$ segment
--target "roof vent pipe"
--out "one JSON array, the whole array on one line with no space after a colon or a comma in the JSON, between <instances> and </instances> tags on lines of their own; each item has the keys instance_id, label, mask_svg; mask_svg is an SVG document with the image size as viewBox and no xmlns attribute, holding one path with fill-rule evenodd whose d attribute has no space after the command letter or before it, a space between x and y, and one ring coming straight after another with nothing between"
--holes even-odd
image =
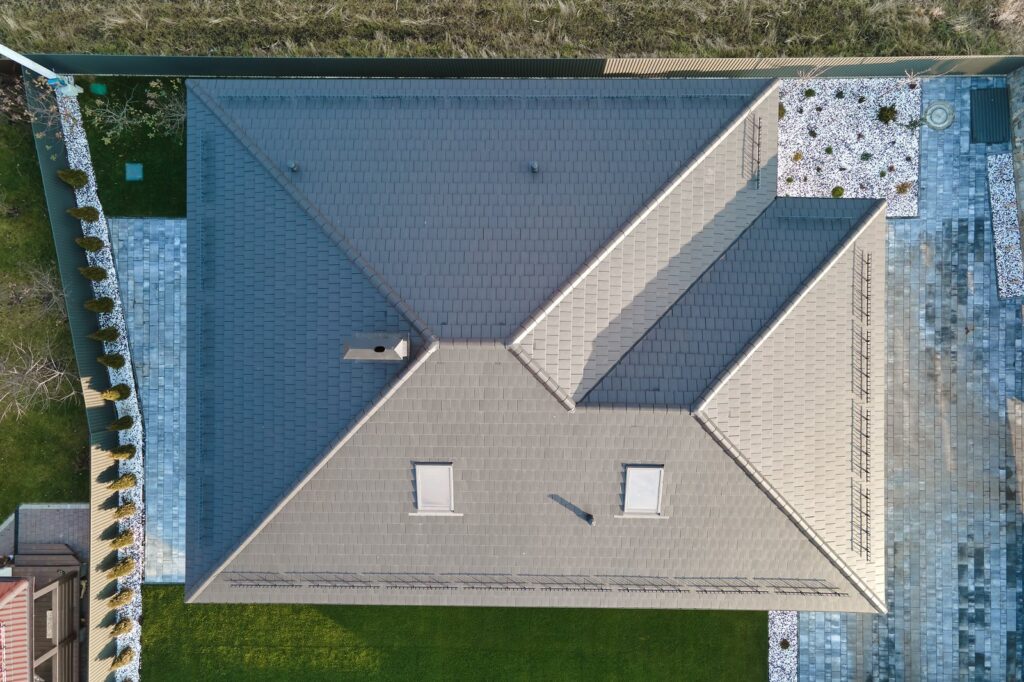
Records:
<instances>
[{"instance_id":1,"label":"roof vent pipe","mask_svg":"<svg viewBox=\"0 0 1024 682\"><path fill-rule=\"evenodd\" d=\"M531 161L530 166L530 172L535 174L540 172L539 171L539 163L536 161Z\"/></svg>"},{"instance_id":2,"label":"roof vent pipe","mask_svg":"<svg viewBox=\"0 0 1024 682\"><path fill-rule=\"evenodd\" d=\"M293 160L288 162L288 167L291 172L295 173L299 171L299 166L297 162Z\"/></svg>"}]
</instances>

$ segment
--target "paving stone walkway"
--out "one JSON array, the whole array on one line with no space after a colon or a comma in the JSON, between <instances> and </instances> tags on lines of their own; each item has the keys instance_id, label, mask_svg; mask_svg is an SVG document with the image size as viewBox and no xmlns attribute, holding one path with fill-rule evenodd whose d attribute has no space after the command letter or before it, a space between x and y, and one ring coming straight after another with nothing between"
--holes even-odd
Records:
<instances>
[{"instance_id":1,"label":"paving stone walkway","mask_svg":"<svg viewBox=\"0 0 1024 682\"><path fill-rule=\"evenodd\" d=\"M185 570L185 375L185 320L186 220L180 219L143 218L109 218L111 237L129 334L129 341L137 375L146 435L145 471L146 479L146 555L145 578L147 582L183 582Z\"/></svg>"},{"instance_id":2,"label":"paving stone walkway","mask_svg":"<svg viewBox=\"0 0 1024 682\"><path fill-rule=\"evenodd\" d=\"M955 104L957 121L945 132L922 128L920 217L891 221L888 263L887 524L887 616L800 614L799 665L801 680L1021 680L1023 636L1021 575L1022 521L1007 421L1007 398L1022 395L1022 333L1020 300L1001 302L997 298L990 210L987 195L986 154L1008 152L1009 146L970 145L969 88L1004 84L998 78L938 78L924 81L924 105L945 99Z\"/></svg>"}]
</instances>

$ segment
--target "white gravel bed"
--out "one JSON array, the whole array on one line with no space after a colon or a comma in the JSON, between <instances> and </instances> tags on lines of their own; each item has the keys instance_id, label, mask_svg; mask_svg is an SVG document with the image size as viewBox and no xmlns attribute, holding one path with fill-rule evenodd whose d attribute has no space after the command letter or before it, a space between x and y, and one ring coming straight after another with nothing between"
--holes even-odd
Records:
<instances>
[{"instance_id":1,"label":"white gravel bed","mask_svg":"<svg viewBox=\"0 0 1024 682\"><path fill-rule=\"evenodd\" d=\"M133 516L120 522L120 531L132 529L136 540L132 546L118 550L118 558L133 557L136 568L134 573L118 580L118 587L134 589L134 601L118 610L119 617L132 619L138 625L141 614L141 585L143 580L145 527L143 494L144 478L144 443L141 411L127 336L127 330L110 243L108 227L98 196L92 161L77 99L57 94L57 101L61 114L61 124L70 168L84 170L90 179L86 186L75 191L77 206L93 206L101 213L98 222L81 222L83 234L100 238L108 245L99 252L86 252L89 264L104 268L109 275L103 281L92 283L95 297L109 297L115 301L113 312L98 314L98 327L115 326L122 332L118 341L104 343L104 353L119 353L126 358L125 366L118 369L108 368L110 385L125 383L133 389L130 398L114 403L118 417L129 415L135 420L132 428L118 433L120 444L134 444L138 450L133 458L118 461L120 474L133 473L138 480L135 488L119 492L120 502L134 501L138 512ZM135 650L134 662L116 672L117 681L139 679L141 629L136 625L131 633L118 637L117 647L118 653L129 646Z\"/></svg>"},{"instance_id":2,"label":"white gravel bed","mask_svg":"<svg viewBox=\"0 0 1024 682\"><path fill-rule=\"evenodd\" d=\"M842 188L842 196L848 198L884 198L888 202L887 215L893 217L916 216L918 211L919 128L922 114L921 85L919 80L906 78L824 79L782 80L779 88L780 114L778 137L778 196L829 197L835 188ZM895 119L887 124L879 120L880 108L895 106Z\"/></svg>"},{"instance_id":3,"label":"white gravel bed","mask_svg":"<svg viewBox=\"0 0 1024 682\"><path fill-rule=\"evenodd\" d=\"M769 682L798 682L798 611L770 611L768 615L769 623ZM784 640L788 643L788 647L784 649L780 643Z\"/></svg>"},{"instance_id":4,"label":"white gravel bed","mask_svg":"<svg viewBox=\"0 0 1024 682\"><path fill-rule=\"evenodd\" d=\"M1024 295L1024 257L1022 253L1019 216L1015 188L1012 155L1008 153L987 156L987 166L990 206L991 206L998 294L1000 298L1010 298Z\"/></svg>"}]
</instances>

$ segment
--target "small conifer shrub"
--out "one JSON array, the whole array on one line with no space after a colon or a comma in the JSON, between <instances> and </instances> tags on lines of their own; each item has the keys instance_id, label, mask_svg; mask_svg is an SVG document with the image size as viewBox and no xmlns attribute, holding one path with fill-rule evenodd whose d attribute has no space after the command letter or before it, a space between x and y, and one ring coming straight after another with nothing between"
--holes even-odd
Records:
<instances>
[{"instance_id":1,"label":"small conifer shrub","mask_svg":"<svg viewBox=\"0 0 1024 682\"><path fill-rule=\"evenodd\" d=\"M101 394L104 399L113 402L127 399L131 394L131 389L126 383L119 383L106 390Z\"/></svg>"},{"instance_id":2,"label":"small conifer shrub","mask_svg":"<svg viewBox=\"0 0 1024 682\"><path fill-rule=\"evenodd\" d=\"M130 634L134 628L134 621L129 618L124 618L116 623L112 629L112 635L116 637Z\"/></svg>"},{"instance_id":3,"label":"small conifer shrub","mask_svg":"<svg viewBox=\"0 0 1024 682\"><path fill-rule=\"evenodd\" d=\"M116 327L110 326L108 327L101 328L94 332L88 335L88 338L98 341L110 342L115 341L120 337L120 332Z\"/></svg>"},{"instance_id":4,"label":"small conifer shrub","mask_svg":"<svg viewBox=\"0 0 1024 682\"><path fill-rule=\"evenodd\" d=\"M844 188L840 186L837 186L832 189L831 194L832 197L837 199L842 197L845 192Z\"/></svg>"},{"instance_id":5,"label":"small conifer shrub","mask_svg":"<svg viewBox=\"0 0 1024 682\"><path fill-rule=\"evenodd\" d=\"M124 444L116 446L110 450L112 458L120 460L133 458L137 450L135 444Z\"/></svg>"},{"instance_id":6,"label":"small conifer shrub","mask_svg":"<svg viewBox=\"0 0 1024 682\"><path fill-rule=\"evenodd\" d=\"M130 546L134 543L135 535L130 529L121 533L113 539L110 543L111 548L115 549L119 549Z\"/></svg>"},{"instance_id":7,"label":"small conifer shrub","mask_svg":"<svg viewBox=\"0 0 1024 682\"><path fill-rule=\"evenodd\" d=\"M108 425L107 430L112 431L121 431L129 429L134 425L134 419L129 414L116 419Z\"/></svg>"},{"instance_id":8,"label":"small conifer shrub","mask_svg":"<svg viewBox=\"0 0 1024 682\"><path fill-rule=\"evenodd\" d=\"M126 588L116 593L112 598L108 600L108 606L113 609L119 608L128 605L132 600L134 596L133 590Z\"/></svg>"},{"instance_id":9,"label":"small conifer shrub","mask_svg":"<svg viewBox=\"0 0 1024 682\"><path fill-rule=\"evenodd\" d=\"M128 518L134 515L137 509L135 503L131 501L129 501L115 508L114 514L115 518L120 519Z\"/></svg>"},{"instance_id":10,"label":"small conifer shrub","mask_svg":"<svg viewBox=\"0 0 1024 682\"><path fill-rule=\"evenodd\" d=\"M97 362L102 365L109 368L116 369L122 368L126 363L124 356L119 353L114 353L112 354L104 354L97 357Z\"/></svg>"},{"instance_id":11,"label":"small conifer shrub","mask_svg":"<svg viewBox=\"0 0 1024 682\"><path fill-rule=\"evenodd\" d=\"M77 169L66 169L57 171L57 177L74 189L83 188L88 182L88 176L83 170Z\"/></svg>"},{"instance_id":12,"label":"small conifer shrub","mask_svg":"<svg viewBox=\"0 0 1024 682\"><path fill-rule=\"evenodd\" d=\"M99 218L99 212L95 207L89 206L82 206L84 207L79 207L67 209L67 213L73 217L86 222L96 222Z\"/></svg>"},{"instance_id":13,"label":"small conifer shrub","mask_svg":"<svg viewBox=\"0 0 1024 682\"><path fill-rule=\"evenodd\" d=\"M111 490L118 491L130 489L136 485L137 481L135 474L127 473L112 481L107 487Z\"/></svg>"},{"instance_id":14,"label":"small conifer shrub","mask_svg":"<svg viewBox=\"0 0 1024 682\"><path fill-rule=\"evenodd\" d=\"M96 252L101 250L105 245L102 239L94 236L83 236L75 239L76 244L85 250L91 252Z\"/></svg>"},{"instance_id":15,"label":"small conifer shrub","mask_svg":"<svg viewBox=\"0 0 1024 682\"><path fill-rule=\"evenodd\" d=\"M109 313L113 311L114 307L114 300L108 297L102 297L88 300L83 304L86 309L98 313Z\"/></svg>"},{"instance_id":16,"label":"small conifer shrub","mask_svg":"<svg viewBox=\"0 0 1024 682\"><path fill-rule=\"evenodd\" d=\"M78 269L82 276L91 281L97 282L105 280L108 274L104 268L97 266L86 266L80 267Z\"/></svg>"}]
</instances>

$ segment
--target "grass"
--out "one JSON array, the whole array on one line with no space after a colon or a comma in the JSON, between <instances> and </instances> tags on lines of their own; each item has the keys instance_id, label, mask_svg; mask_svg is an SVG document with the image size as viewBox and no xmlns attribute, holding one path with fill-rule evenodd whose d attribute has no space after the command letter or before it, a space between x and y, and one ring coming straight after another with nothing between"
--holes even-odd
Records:
<instances>
[{"instance_id":1,"label":"grass","mask_svg":"<svg viewBox=\"0 0 1024 682\"><path fill-rule=\"evenodd\" d=\"M7 0L0 12L0 42L27 52L77 52L125 54L520 57L650 56L782 56L991 54L1019 51L1024 43L1024 0L620 0L434 0L354 0L344 3L319 0L130 0L116 3L100 0Z\"/></svg>"},{"instance_id":2,"label":"grass","mask_svg":"<svg viewBox=\"0 0 1024 682\"><path fill-rule=\"evenodd\" d=\"M57 278L55 255L30 128L26 125L9 125L0 121L0 189L6 203L16 209L17 215L0 214L0 240L4 245L0 250L0 357L15 343L48 350L59 360L74 366L69 327L60 313L31 296L21 295L34 273L45 272ZM9 417L0 422L0 521L20 503L83 501L88 500L88 435L81 396L72 401L40 406L19 419Z\"/></svg>"},{"instance_id":3,"label":"grass","mask_svg":"<svg viewBox=\"0 0 1024 682\"><path fill-rule=\"evenodd\" d=\"M127 77L83 77L76 80L86 91L80 98L102 204L106 215L116 217L141 216L182 217L186 215L186 151L183 137L151 136L152 130L145 126L134 127L119 135L110 135L108 131L97 125L88 115L89 110L97 105L98 98L89 92L89 84L95 81L108 85L107 98L112 102L123 102L132 98L140 108L144 106L146 86L150 81L159 79ZM126 182L125 177L125 162L143 163L145 176L141 182Z\"/></svg>"},{"instance_id":4,"label":"grass","mask_svg":"<svg viewBox=\"0 0 1024 682\"><path fill-rule=\"evenodd\" d=\"M280 605L184 605L182 587L146 585L143 590L143 673L146 680L209 680L258 682L264 680L413 680L450 679L593 680L648 679L759 681L767 678L767 614L740 612L395 607L336 607Z\"/></svg>"}]
</instances>

